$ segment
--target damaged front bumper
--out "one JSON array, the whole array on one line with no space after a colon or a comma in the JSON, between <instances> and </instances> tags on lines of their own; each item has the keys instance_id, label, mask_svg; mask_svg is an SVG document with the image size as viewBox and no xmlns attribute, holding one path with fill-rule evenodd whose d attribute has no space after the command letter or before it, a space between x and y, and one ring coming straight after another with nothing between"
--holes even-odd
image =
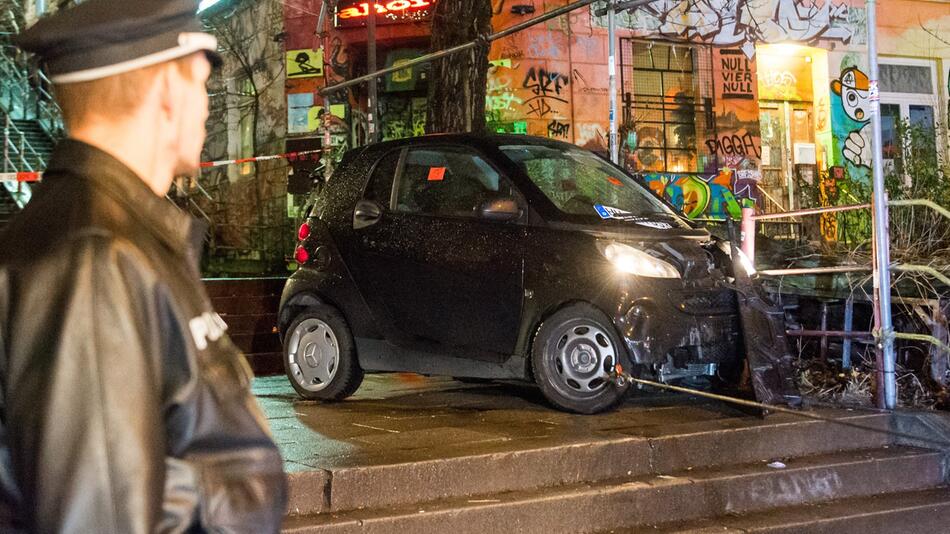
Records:
<instances>
[{"instance_id":1,"label":"damaged front bumper","mask_svg":"<svg viewBox=\"0 0 950 534\"><path fill-rule=\"evenodd\" d=\"M674 282L654 283L654 290L647 294L634 281L621 281L627 286L621 291L613 320L623 339L632 363L642 369L650 369L661 382L702 375L715 375L720 364L732 364L740 359L740 321L735 294L732 289L718 287L687 289Z\"/></svg>"}]
</instances>

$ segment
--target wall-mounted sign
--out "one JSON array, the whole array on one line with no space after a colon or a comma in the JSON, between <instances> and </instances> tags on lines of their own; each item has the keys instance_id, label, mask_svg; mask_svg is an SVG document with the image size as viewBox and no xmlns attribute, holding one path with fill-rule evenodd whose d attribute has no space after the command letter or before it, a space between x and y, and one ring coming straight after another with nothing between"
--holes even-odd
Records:
<instances>
[{"instance_id":1,"label":"wall-mounted sign","mask_svg":"<svg viewBox=\"0 0 950 534\"><path fill-rule=\"evenodd\" d=\"M288 78L295 78L316 77L324 75L323 54L322 49L315 50L309 49L300 49L286 51L286 69Z\"/></svg>"},{"instance_id":2,"label":"wall-mounted sign","mask_svg":"<svg viewBox=\"0 0 950 534\"><path fill-rule=\"evenodd\" d=\"M381 0L374 2L369 2L354 0L342 0L337 4L335 16L337 27L365 27L372 5L376 7L376 24L389 24L415 22L427 20L432 14L436 0Z\"/></svg>"}]
</instances>

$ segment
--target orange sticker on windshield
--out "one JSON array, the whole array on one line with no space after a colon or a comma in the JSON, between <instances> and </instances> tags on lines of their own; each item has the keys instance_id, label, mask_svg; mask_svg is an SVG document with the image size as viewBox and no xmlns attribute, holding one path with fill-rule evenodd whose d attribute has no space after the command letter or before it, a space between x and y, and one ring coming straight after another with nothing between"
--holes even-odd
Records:
<instances>
[{"instance_id":1,"label":"orange sticker on windshield","mask_svg":"<svg viewBox=\"0 0 950 534\"><path fill-rule=\"evenodd\" d=\"M430 167L428 175L428 181L443 181L446 169L445 167Z\"/></svg>"},{"instance_id":2,"label":"orange sticker on windshield","mask_svg":"<svg viewBox=\"0 0 950 534\"><path fill-rule=\"evenodd\" d=\"M612 184L616 186L622 186L623 184L621 181L613 177L607 177L608 181Z\"/></svg>"}]
</instances>

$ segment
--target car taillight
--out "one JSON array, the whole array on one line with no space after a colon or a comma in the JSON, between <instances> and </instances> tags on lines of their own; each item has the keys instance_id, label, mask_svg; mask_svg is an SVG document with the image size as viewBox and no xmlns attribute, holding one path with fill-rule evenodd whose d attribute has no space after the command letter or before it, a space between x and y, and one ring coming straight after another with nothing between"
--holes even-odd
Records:
<instances>
[{"instance_id":1,"label":"car taillight","mask_svg":"<svg viewBox=\"0 0 950 534\"><path fill-rule=\"evenodd\" d=\"M298 239L302 241L306 239L310 234L310 228L309 223L305 222L299 227L298 234Z\"/></svg>"},{"instance_id":2,"label":"car taillight","mask_svg":"<svg viewBox=\"0 0 950 534\"><path fill-rule=\"evenodd\" d=\"M295 259L298 264L302 264L306 263L309 259L309 254L306 249L302 246L298 246L295 251L295 256L294 254Z\"/></svg>"}]
</instances>

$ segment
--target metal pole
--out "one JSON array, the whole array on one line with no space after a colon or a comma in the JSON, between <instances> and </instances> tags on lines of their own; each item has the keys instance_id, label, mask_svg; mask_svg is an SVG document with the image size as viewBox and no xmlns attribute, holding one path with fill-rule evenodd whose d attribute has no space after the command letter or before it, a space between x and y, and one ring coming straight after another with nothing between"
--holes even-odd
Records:
<instances>
[{"instance_id":1,"label":"metal pole","mask_svg":"<svg viewBox=\"0 0 950 534\"><path fill-rule=\"evenodd\" d=\"M333 173L333 156L331 127L332 121L331 108L332 104L329 94L323 94L323 100L324 116L321 121L321 125L323 128L323 136L322 147L324 150L322 154L322 159L324 167L323 172L324 183L328 183ZM326 27L329 11L328 3L325 1L321 3L321 10L318 18L317 29L317 36L321 39L324 59L329 52L330 47L329 34ZM324 81L328 84L329 76L329 71L325 65Z\"/></svg>"},{"instance_id":2,"label":"metal pole","mask_svg":"<svg viewBox=\"0 0 950 534\"><path fill-rule=\"evenodd\" d=\"M857 272L866 272L872 270L870 266L848 265L840 266L800 268L774 269L758 270L757 273L764 276L790 276L807 275L830 274L839 274Z\"/></svg>"},{"instance_id":3,"label":"metal pole","mask_svg":"<svg viewBox=\"0 0 950 534\"><path fill-rule=\"evenodd\" d=\"M479 41L475 40L470 42L421 56L396 66L389 67L322 89L320 94L328 94L367 81L375 76L380 76L436 60L475 47ZM492 42L570 12L587 6L599 0L580 0L559 8L555 9L506 29L490 35L486 38L487 42ZM628 9L648 4L655 0L637 0L617 5L620 9Z\"/></svg>"},{"instance_id":4,"label":"metal pole","mask_svg":"<svg viewBox=\"0 0 950 534\"><path fill-rule=\"evenodd\" d=\"M376 44L376 9L377 3L374 1L369 4L369 15L367 20L368 40L367 46L368 48L368 71L371 75L368 82L367 121L368 119L367 134L367 143L374 143L377 139L377 76L375 73L377 69Z\"/></svg>"},{"instance_id":5,"label":"metal pole","mask_svg":"<svg viewBox=\"0 0 950 534\"><path fill-rule=\"evenodd\" d=\"M609 43L608 54L609 96L609 142L610 158L613 163L619 165L619 156L617 118L617 95L616 72L616 13L614 7L614 0L608 0L607 12L608 20L608 39Z\"/></svg>"},{"instance_id":6,"label":"metal pole","mask_svg":"<svg viewBox=\"0 0 950 534\"><path fill-rule=\"evenodd\" d=\"M755 249L756 221L753 207L747 207L745 206L741 208L741 230L740 235L741 249L749 259L755 266Z\"/></svg>"},{"instance_id":7,"label":"metal pole","mask_svg":"<svg viewBox=\"0 0 950 534\"><path fill-rule=\"evenodd\" d=\"M844 331L849 334L852 334L853 322L853 317L854 303L853 296L849 296L845 303L844 320ZM851 369L851 351L852 341L850 336L845 337L842 346L842 367L845 371Z\"/></svg>"},{"instance_id":8,"label":"metal pole","mask_svg":"<svg viewBox=\"0 0 950 534\"><path fill-rule=\"evenodd\" d=\"M891 315L889 234L886 191L884 186L880 108L878 82L878 65L876 35L876 0L867 0L868 49L870 76L870 95L872 134L872 154L874 229L874 238L877 249L877 276L874 281L875 289L879 295L881 311L881 328L879 344L882 345L884 382L878 386L883 386L885 409L895 409L897 402L894 343L892 319Z\"/></svg>"},{"instance_id":9,"label":"metal pole","mask_svg":"<svg viewBox=\"0 0 950 534\"><path fill-rule=\"evenodd\" d=\"M758 221L780 219L810 215L840 212L845 211L865 209L872 207L872 204L859 204L857 205L829 206L817 208L810 208L785 212L771 213L766 213L754 215L753 220Z\"/></svg>"}]
</instances>

